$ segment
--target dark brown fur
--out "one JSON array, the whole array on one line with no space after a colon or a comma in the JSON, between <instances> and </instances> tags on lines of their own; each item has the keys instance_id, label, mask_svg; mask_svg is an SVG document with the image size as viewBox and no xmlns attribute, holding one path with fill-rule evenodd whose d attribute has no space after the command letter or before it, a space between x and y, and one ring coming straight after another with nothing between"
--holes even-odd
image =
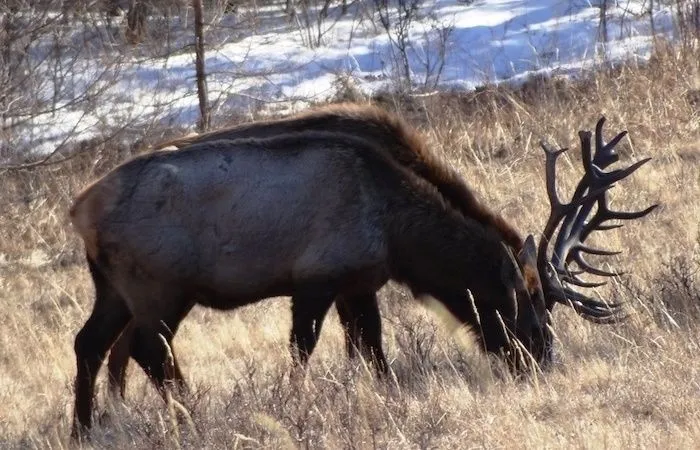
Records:
<instances>
[{"instance_id":1,"label":"dark brown fur","mask_svg":"<svg viewBox=\"0 0 700 450\"><path fill-rule=\"evenodd\" d=\"M309 130L329 131L360 137L370 142L379 150L436 187L445 200L464 215L494 229L516 253L522 250L523 240L516 230L477 199L474 193L457 173L442 161L429 147L423 137L396 115L375 106L348 103L325 106L287 118L243 124L199 135L194 134L160 144L157 148L181 148L189 145L221 139L234 139L273 136ZM374 293L368 293L351 299L338 298L336 304L341 322L346 330L347 350L350 356L354 356L357 348L368 360L374 361L381 374L386 371L387 365L381 345L381 323ZM115 344L109 358L110 390L113 394L124 396L126 367L128 363L129 347L138 343L132 343L132 330L130 326ZM293 345L296 340L294 328L291 337Z\"/></svg>"},{"instance_id":2,"label":"dark brown fur","mask_svg":"<svg viewBox=\"0 0 700 450\"><path fill-rule=\"evenodd\" d=\"M120 166L79 196L71 211L71 219L84 240L96 243L98 251L87 257L97 292L93 312L75 342L77 365L74 436L90 424L95 376L108 349L132 317L140 337L134 356L160 388L180 370L165 365L165 347L158 337L159 333L171 344L179 324L195 303L226 310L271 296L292 295L300 300L293 304L293 320L305 323L299 340L312 351L318 336L312 322L322 318L334 299L377 291L389 278L408 285L415 296L430 295L442 303L460 322L478 328L477 336L487 352L515 351L502 327L502 323L537 356L543 343L537 339L547 318L535 315L528 289L495 230L453 210L432 185L375 149L371 143L343 134L309 132L260 140L215 141L197 144L177 152L160 152L135 159ZM246 284L266 273L275 273L272 279L260 278L257 287L231 290L230 272L219 274L209 286L212 264L225 249L216 240L201 248L194 244L203 236L200 224L208 224L219 210L224 212L221 224L239 224L215 238L255 248L254 254L230 252L224 257L241 264L229 266L241 273L255 263L257 275L246 275ZM207 204L190 203L198 191L210 193L212 188L222 190L220 195L244 195L234 210L216 196ZM304 246L280 261L278 249L297 249L301 230L309 230ZM250 209L264 213L262 223L239 214ZM261 193L264 204L255 195L256 185L273 176ZM170 247L184 232L189 236L184 246ZM272 245L262 257L257 241ZM185 198L176 190L162 188L167 185L186 188ZM291 182L299 191L290 192L278 184ZM286 210L284 200L291 195L296 206ZM279 209L292 223L278 223ZM188 220L177 214L181 207L188 207ZM321 194L325 201L317 205L310 198ZM328 185L329 191L318 192L313 185ZM472 292L477 310L472 309L467 292ZM260 176L251 173L248 166L260 168ZM327 171L309 170L309 162ZM160 199L166 202L167 216L160 208ZM274 259L274 268L259 258ZM217 173L220 180L210 178L209 173ZM279 241L268 240L271 232ZM177 230L172 236L165 228Z\"/></svg>"},{"instance_id":3,"label":"dark brown fur","mask_svg":"<svg viewBox=\"0 0 700 450\"><path fill-rule=\"evenodd\" d=\"M471 217L484 225L492 227L502 236L504 241L517 252L522 249L523 239L519 232L486 205L479 201L475 193L464 181L460 175L441 160L429 147L425 139L397 115L375 106L350 103L341 103L321 107L286 118L238 125L197 135L192 135L160 144L157 148L174 147L181 148L187 145L219 139L232 139L273 136L289 133L315 130L346 134L359 137L372 143L378 149L435 186L449 203L467 217Z\"/></svg>"}]
</instances>

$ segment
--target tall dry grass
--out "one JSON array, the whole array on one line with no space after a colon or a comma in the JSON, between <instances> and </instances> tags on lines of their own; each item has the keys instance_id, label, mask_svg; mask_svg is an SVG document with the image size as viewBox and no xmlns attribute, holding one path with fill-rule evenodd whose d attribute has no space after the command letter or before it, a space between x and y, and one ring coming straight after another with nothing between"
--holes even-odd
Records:
<instances>
[{"instance_id":1,"label":"tall dry grass","mask_svg":"<svg viewBox=\"0 0 700 450\"><path fill-rule=\"evenodd\" d=\"M697 332L700 284L700 55L680 55L669 49L659 51L649 66L624 66L612 71L591 74L581 82L534 80L520 90L488 87L476 93L392 100L390 104L425 132L449 163L457 167L485 200L527 233L540 231L548 213L539 138L574 149L560 164L560 190L570 193L580 169L576 130L592 128L601 114L608 116L608 136L626 128L631 136L618 146L624 162L651 155L654 160L611 192L614 207L633 210L658 201L663 207L646 219L596 237L599 245L625 250L611 264L632 271L597 293L605 298L625 302L633 317L623 325L597 326L583 321L560 306L554 316L558 362L552 370L518 383L499 370L492 371L482 354L448 334L432 312L422 307L400 288L390 285L381 292L385 344L394 375L390 381L378 381L359 363L347 361L335 312L330 313L305 380L290 377L287 344L290 320L287 299L272 299L226 314L197 307L185 320L175 343L194 393L184 401L192 421L166 408L139 370L132 366L126 405L106 405L104 373L99 378L98 422L89 448L291 448L295 447L346 448L504 448L690 448L700 446L700 338ZM129 154L105 147L79 156L62 165L0 174L2 214L0 225L0 408L0 448L67 448L72 407L73 339L91 310L93 290L83 259L81 244L66 223L67 206L80 188Z\"/></svg>"}]
</instances>

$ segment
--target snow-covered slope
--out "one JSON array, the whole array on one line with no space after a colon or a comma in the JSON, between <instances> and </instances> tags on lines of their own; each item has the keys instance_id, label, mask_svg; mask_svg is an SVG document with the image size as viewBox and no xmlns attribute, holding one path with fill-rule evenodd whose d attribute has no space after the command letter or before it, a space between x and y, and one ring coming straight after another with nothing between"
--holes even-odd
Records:
<instances>
[{"instance_id":1,"label":"snow-covered slope","mask_svg":"<svg viewBox=\"0 0 700 450\"><path fill-rule=\"evenodd\" d=\"M639 0L608 5L608 44L600 44L599 7L584 0L480 0L467 4L453 0L424 2L410 29L407 50L411 79L416 89L433 89L439 87L470 89L486 82L517 81L535 73L575 74L581 69L603 61L648 57L651 43L650 14ZM287 21L278 10L260 11L263 27L254 32L239 29L235 39L212 28L206 61L211 99L221 108L235 108L245 113L248 108L277 108L323 100L334 95L341 79L366 93L389 88L401 72L402 58L375 15L372 22L370 7L356 7L341 18L334 9L320 27L324 32L319 46L311 47L305 28ZM84 138L96 135L103 125L129 121L135 126L156 120L193 127L198 117L193 54L181 53L175 56L143 62L128 59L120 65L116 84L103 93L103 100L87 105L36 118L27 128L23 141L34 150L49 152L70 133ZM653 11L656 34L670 34L672 30L671 12L665 8ZM96 65L86 60L84 76L88 79L95 76L89 68ZM237 16L225 18L226 24L236 27Z\"/></svg>"}]
</instances>

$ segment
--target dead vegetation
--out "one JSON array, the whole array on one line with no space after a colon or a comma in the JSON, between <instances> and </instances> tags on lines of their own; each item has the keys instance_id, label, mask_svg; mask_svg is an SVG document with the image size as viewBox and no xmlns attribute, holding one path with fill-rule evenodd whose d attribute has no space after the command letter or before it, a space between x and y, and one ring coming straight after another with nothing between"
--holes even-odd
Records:
<instances>
[{"instance_id":1,"label":"dead vegetation","mask_svg":"<svg viewBox=\"0 0 700 450\"><path fill-rule=\"evenodd\" d=\"M542 136L560 146L578 147L577 130L591 128L601 113L607 116L610 129L628 129L631 135L618 146L624 160L652 155L654 160L610 194L631 210L659 201L663 207L646 219L600 236L603 247L624 249L623 256L611 264L631 271L600 290L603 297L626 303L633 316L623 325L595 326L558 307L554 319L558 362L552 371L518 383L501 371L492 371L482 356L440 326L439 315L408 301L404 291L390 285L381 292L385 347L395 376L389 382L377 382L363 365L347 363L337 315L332 310L304 381L290 376L287 344L290 321L288 299L273 299L226 314L198 308L185 320L176 341L184 371L195 392L185 403L191 419L166 407L137 367L132 367L126 405L105 405L105 392L97 393L101 424L94 431L94 448L297 448L617 447L690 448L700 444L700 367L695 361L700 350L697 328L700 304L700 110L695 100L700 84L700 58L662 49L647 67L628 65L586 76L581 82L535 79L521 89L486 87L474 93L383 99L384 106L396 109L427 134L439 152L458 169L475 189L523 232L541 229L547 213L543 154L537 143ZM92 307L92 289L77 236L68 227L66 210L73 197L84 185L139 149L119 148L106 144L61 164L0 173L2 219L0 226L0 394L0 448L59 448L67 446L72 411L74 366L73 339ZM569 193L582 168L572 156L561 163L562 189ZM104 392L107 381L102 374L98 385Z\"/></svg>"}]
</instances>

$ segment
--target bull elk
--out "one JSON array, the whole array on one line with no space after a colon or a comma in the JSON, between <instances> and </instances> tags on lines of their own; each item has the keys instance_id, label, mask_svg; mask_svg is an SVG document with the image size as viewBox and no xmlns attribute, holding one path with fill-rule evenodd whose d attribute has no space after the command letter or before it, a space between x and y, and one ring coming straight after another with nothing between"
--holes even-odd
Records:
<instances>
[{"instance_id":1,"label":"bull elk","mask_svg":"<svg viewBox=\"0 0 700 450\"><path fill-rule=\"evenodd\" d=\"M457 173L438 159L420 135L397 116L374 106L345 103L325 106L287 118L253 122L198 135L194 134L160 144L155 149L182 148L192 144L224 139L259 138L313 130L347 134L371 142L376 149L436 187L445 200L462 214L475 220L501 235L505 243L516 253L522 250L524 243L522 237L504 220L482 204ZM375 291L347 297L339 296L334 300L340 321L345 330L346 347L349 357L355 357L357 348L367 361L373 363L380 374L385 373L388 367L381 343L381 324ZM133 326L128 326L112 347L108 362L110 394L124 397L128 361L132 348L139 345L134 335ZM301 338L306 325L295 320L291 328L290 345L295 360L303 364L315 345L315 341L305 343ZM186 386L177 364L174 376L181 389ZM323 317L315 323L316 336L320 333ZM292 304L298 300L292 297Z\"/></svg>"},{"instance_id":2,"label":"bull elk","mask_svg":"<svg viewBox=\"0 0 700 450\"><path fill-rule=\"evenodd\" d=\"M115 169L79 195L70 211L72 223L83 239L96 294L93 312L75 339L77 367L73 436L90 427L95 377L110 346L131 319L134 325L132 355L161 389L175 375L165 362L166 346L159 334L170 344L180 322L195 304L227 310L273 296L291 295L296 342L307 356L318 338L318 326L335 298L349 299L375 292L390 279L407 285L415 296L431 295L463 324L472 327L484 351L502 355L515 372L528 366L517 350L521 344L536 362L547 362L551 345L549 309L557 302L571 306L581 315L595 321L617 320L620 304L609 305L579 293L562 283L590 286L567 268L573 260L586 272L597 275L613 275L589 265L581 253L609 254L583 245L590 232L609 228L603 223L611 219L634 219L648 214L655 206L631 214L610 211L605 195L611 185L629 175L649 159L623 170L601 172L618 157L613 149L624 133L603 145L600 120L597 128L596 155L591 156L591 134L580 132L586 173L569 203L560 203L555 190L555 163L561 152L547 148L547 184L552 210L538 249L530 235L515 257L496 229L458 211L437 188L379 149L374 142L346 134L314 131L284 134L265 139L214 140L193 144L175 152L159 152L135 158ZM546 256L551 241L555 242L552 258ZM596 215L586 221L596 204Z\"/></svg>"}]
</instances>

